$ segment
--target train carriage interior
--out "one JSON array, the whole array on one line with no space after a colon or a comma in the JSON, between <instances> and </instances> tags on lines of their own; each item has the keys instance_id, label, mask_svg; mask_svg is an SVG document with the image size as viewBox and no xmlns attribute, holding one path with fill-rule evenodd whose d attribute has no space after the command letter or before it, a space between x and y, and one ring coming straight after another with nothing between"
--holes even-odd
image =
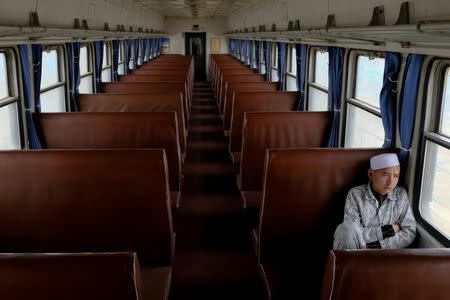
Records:
<instances>
[{"instance_id":1,"label":"train carriage interior","mask_svg":"<svg viewBox=\"0 0 450 300\"><path fill-rule=\"evenodd\" d=\"M128 300L231 299L393 299L450 299L450 111L450 6L446 1L274 0L2 0L0 7L0 299L89 299ZM350 189L357 186L366 187L365 201L373 201L376 223L367 223L363 210L356 213L352 224L360 224L362 249L336 249L336 226L348 220ZM374 189L371 157L395 152L400 167L392 177L407 192L395 193L380 194ZM406 236L401 224L409 214L416 220L412 238ZM401 214L388 223L383 220L388 204L398 210L406 202ZM393 230L387 236L386 225Z\"/></svg>"}]
</instances>

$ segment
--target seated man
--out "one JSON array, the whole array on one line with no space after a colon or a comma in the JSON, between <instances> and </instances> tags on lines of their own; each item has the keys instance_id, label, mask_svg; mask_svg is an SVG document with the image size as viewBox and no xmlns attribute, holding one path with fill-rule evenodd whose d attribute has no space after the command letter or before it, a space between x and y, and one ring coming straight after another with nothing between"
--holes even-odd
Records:
<instances>
[{"instance_id":1,"label":"seated man","mask_svg":"<svg viewBox=\"0 0 450 300\"><path fill-rule=\"evenodd\" d=\"M416 224L405 188L397 187L400 171L400 167L397 155L393 153L388 153L372 157L370 161L370 170L368 171L369 183L351 189L347 195L344 214L344 222L337 226L334 236L334 249L369 249L374 248L391 249L408 247L416 237Z\"/></svg>"}]
</instances>

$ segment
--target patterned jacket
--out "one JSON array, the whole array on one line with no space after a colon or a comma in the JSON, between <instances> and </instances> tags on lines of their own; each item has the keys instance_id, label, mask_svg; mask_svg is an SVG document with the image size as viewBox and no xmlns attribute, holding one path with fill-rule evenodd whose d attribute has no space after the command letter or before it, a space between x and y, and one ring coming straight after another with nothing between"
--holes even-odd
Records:
<instances>
[{"instance_id":1,"label":"patterned jacket","mask_svg":"<svg viewBox=\"0 0 450 300\"><path fill-rule=\"evenodd\" d=\"M355 187L350 190L346 199L344 215L344 222L352 222L359 225L366 243L379 241L381 248L386 249L404 248L410 245L414 241L416 234L416 223L409 202L406 190L397 186L392 192L388 193L386 199L382 202L381 207L373 194L369 182L368 184ZM387 225L392 225L395 224L400 224L401 230L393 236L383 239L382 226Z\"/></svg>"}]
</instances>

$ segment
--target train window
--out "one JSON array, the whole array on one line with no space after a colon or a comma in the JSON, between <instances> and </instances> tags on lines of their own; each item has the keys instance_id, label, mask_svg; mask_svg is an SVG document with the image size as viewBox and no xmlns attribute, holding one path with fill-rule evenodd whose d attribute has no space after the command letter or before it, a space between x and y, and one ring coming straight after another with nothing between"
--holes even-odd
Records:
<instances>
[{"instance_id":1,"label":"train window","mask_svg":"<svg viewBox=\"0 0 450 300\"><path fill-rule=\"evenodd\" d=\"M379 109L380 107L380 103L379 98L383 83L384 62L384 58L374 58L367 56L359 55L357 59L356 83L355 86L355 98L370 105Z\"/></svg>"},{"instance_id":2,"label":"train window","mask_svg":"<svg viewBox=\"0 0 450 300\"><path fill-rule=\"evenodd\" d=\"M59 47L47 47L43 49L42 58L42 70L40 92L41 112L61 112L66 111L65 94L65 85L64 72L62 68L63 64L60 63L62 59L62 48L58 46Z\"/></svg>"},{"instance_id":3,"label":"train window","mask_svg":"<svg viewBox=\"0 0 450 300\"><path fill-rule=\"evenodd\" d=\"M93 80L92 61L93 63L91 45L82 45L80 48L80 55L79 59L80 65L80 74L81 80L80 78L79 93L93 93Z\"/></svg>"},{"instance_id":4,"label":"train window","mask_svg":"<svg viewBox=\"0 0 450 300\"><path fill-rule=\"evenodd\" d=\"M41 89L49 87L59 82L59 69L58 52L56 48L51 50L47 50L42 52L42 68L41 85ZM80 71L82 67L80 63Z\"/></svg>"},{"instance_id":5,"label":"train window","mask_svg":"<svg viewBox=\"0 0 450 300\"><path fill-rule=\"evenodd\" d=\"M17 84L14 81L14 72L7 72L10 68L9 64L14 61L14 56L12 52L5 51L4 53L0 48L0 149L21 149L18 103L18 98L14 91L15 89L11 89L10 87Z\"/></svg>"},{"instance_id":6,"label":"train window","mask_svg":"<svg viewBox=\"0 0 450 300\"><path fill-rule=\"evenodd\" d=\"M149 56L148 54L149 48L147 43L147 39L144 39L144 50L145 48L144 57L144 62L147 62L149 60ZM148 46L145 46L146 45Z\"/></svg>"},{"instance_id":7,"label":"train window","mask_svg":"<svg viewBox=\"0 0 450 300\"><path fill-rule=\"evenodd\" d=\"M450 68L448 68L445 75L446 81L443 94L442 109L442 111L439 124L439 133L440 133L445 136L450 138Z\"/></svg>"},{"instance_id":8,"label":"train window","mask_svg":"<svg viewBox=\"0 0 450 300\"><path fill-rule=\"evenodd\" d=\"M124 42L122 41L120 41L119 46L119 50L118 61L119 59L118 66L118 73L119 75L123 75L125 74L124 53Z\"/></svg>"},{"instance_id":9,"label":"train window","mask_svg":"<svg viewBox=\"0 0 450 300\"><path fill-rule=\"evenodd\" d=\"M347 104L347 111L346 125L345 138L345 147L381 147L384 140L384 132L381 117L371 113L352 104Z\"/></svg>"},{"instance_id":10,"label":"train window","mask_svg":"<svg viewBox=\"0 0 450 300\"><path fill-rule=\"evenodd\" d=\"M265 56L264 47L264 41L260 41L260 74L265 74L266 72Z\"/></svg>"},{"instance_id":11,"label":"train window","mask_svg":"<svg viewBox=\"0 0 450 300\"><path fill-rule=\"evenodd\" d=\"M328 107L328 53L325 49L317 48L312 48L310 58L310 68L308 87L308 98L307 111L326 111Z\"/></svg>"},{"instance_id":12,"label":"train window","mask_svg":"<svg viewBox=\"0 0 450 300\"><path fill-rule=\"evenodd\" d=\"M129 70L134 69L135 65L134 67L134 57L135 52L134 47L135 49L134 44L135 46L134 41L135 40L131 40L130 47L131 48L130 53L131 53L130 55L129 62L128 66L129 64Z\"/></svg>"},{"instance_id":13,"label":"train window","mask_svg":"<svg viewBox=\"0 0 450 300\"><path fill-rule=\"evenodd\" d=\"M104 42L103 47L103 57L102 68L101 81L104 82L111 82L111 74L112 74L111 70L112 66L111 61L111 43L109 42Z\"/></svg>"},{"instance_id":14,"label":"train window","mask_svg":"<svg viewBox=\"0 0 450 300\"><path fill-rule=\"evenodd\" d=\"M5 53L0 53L0 100L9 96L9 91L7 73L6 57Z\"/></svg>"},{"instance_id":15,"label":"train window","mask_svg":"<svg viewBox=\"0 0 450 300\"><path fill-rule=\"evenodd\" d=\"M257 66L256 65L257 61L256 63L256 42L254 41L250 42L252 43L252 47L251 49L252 53L251 57L252 61L251 59L251 65L254 70Z\"/></svg>"},{"instance_id":16,"label":"train window","mask_svg":"<svg viewBox=\"0 0 450 300\"><path fill-rule=\"evenodd\" d=\"M365 54L353 53L351 61L353 64L352 68L353 72L349 76L349 93L346 99L347 104L345 131L345 147L382 147L384 140L384 130L381 118L380 105L379 98L383 83L384 63L384 58L371 56Z\"/></svg>"},{"instance_id":17,"label":"train window","mask_svg":"<svg viewBox=\"0 0 450 300\"><path fill-rule=\"evenodd\" d=\"M433 124L428 124L431 130L425 132L424 137L425 142L424 165L423 169L419 207L421 217L445 237L450 241L450 185L448 184L450 181L450 134L449 130L450 110L450 67L447 67L442 70L443 77L439 76L439 78L444 78L438 88L438 100L439 104L435 106L435 110L432 114L436 116L435 118L431 117L430 120Z\"/></svg>"},{"instance_id":18,"label":"train window","mask_svg":"<svg viewBox=\"0 0 450 300\"><path fill-rule=\"evenodd\" d=\"M277 43L273 42L272 44L271 42L272 52L271 50L272 57L271 61L272 65L271 80L273 82L277 82L279 81L278 74L278 50Z\"/></svg>"},{"instance_id":19,"label":"train window","mask_svg":"<svg viewBox=\"0 0 450 300\"><path fill-rule=\"evenodd\" d=\"M298 90L297 85L297 63L296 52L296 48L295 44L288 44L287 53L287 63L286 84L286 90L289 91L296 91Z\"/></svg>"}]
</instances>

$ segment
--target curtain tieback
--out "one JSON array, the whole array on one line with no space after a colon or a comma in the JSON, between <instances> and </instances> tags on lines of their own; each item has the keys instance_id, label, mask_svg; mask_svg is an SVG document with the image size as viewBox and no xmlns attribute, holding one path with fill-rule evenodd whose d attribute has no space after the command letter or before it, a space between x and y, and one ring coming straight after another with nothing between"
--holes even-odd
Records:
<instances>
[{"instance_id":1,"label":"curtain tieback","mask_svg":"<svg viewBox=\"0 0 450 300\"><path fill-rule=\"evenodd\" d=\"M398 79L396 80L392 80L390 76L389 74L388 79L391 83L395 84L395 88L393 88L390 90L394 93L397 93L398 92L398 88L397 83L398 83Z\"/></svg>"},{"instance_id":2,"label":"curtain tieback","mask_svg":"<svg viewBox=\"0 0 450 300\"><path fill-rule=\"evenodd\" d=\"M406 149L402 147L400 147L401 150L406 152L410 152L410 148L408 149Z\"/></svg>"}]
</instances>

